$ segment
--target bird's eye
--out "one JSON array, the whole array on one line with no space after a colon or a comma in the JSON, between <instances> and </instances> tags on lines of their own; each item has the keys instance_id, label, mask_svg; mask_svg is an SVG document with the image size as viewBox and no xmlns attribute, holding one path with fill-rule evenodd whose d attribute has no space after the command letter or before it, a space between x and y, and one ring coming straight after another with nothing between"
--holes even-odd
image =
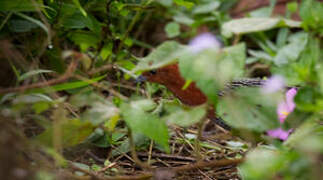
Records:
<instances>
[{"instance_id":1,"label":"bird's eye","mask_svg":"<svg viewBox=\"0 0 323 180\"><path fill-rule=\"evenodd\" d=\"M152 70L148 72L152 75L154 75L158 72L156 70Z\"/></svg>"}]
</instances>

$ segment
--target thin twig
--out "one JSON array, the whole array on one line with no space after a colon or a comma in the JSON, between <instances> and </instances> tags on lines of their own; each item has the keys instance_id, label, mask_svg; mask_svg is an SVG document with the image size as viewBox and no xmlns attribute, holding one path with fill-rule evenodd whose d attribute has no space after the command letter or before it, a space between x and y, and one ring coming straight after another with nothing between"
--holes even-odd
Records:
<instances>
[{"instance_id":1,"label":"thin twig","mask_svg":"<svg viewBox=\"0 0 323 180\"><path fill-rule=\"evenodd\" d=\"M192 164L182 166L173 168L173 169L175 172L179 172L191 170L196 169L208 167L219 167L223 166L236 165L241 163L245 160L243 159L224 159L220 160L215 160L208 162L202 162L202 161Z\"/></svg>"},{"instance_id":2,"label":"thin twig","mask_svg":"<svg viewBox=\"0 0 323 180\"><path fill-rule=\"evenodd\" d=\"M69 66L65 73L61 76L55 79L48 80L48 81L31 84L17 87L13 87L4 89L0 89L0 94L3 94L13 92L22 92L30 89L37 88L45 87L60 83L65 81L71 77L72 77L73 74L77 66L77 62L76 61L72 61L72 62Z\"/></svg>"},{"instance_id":3,"label":"thin twig","mask_svg":"<svg viewBox=\"0 0 323 180\"><path fill-rule=\"evenodd\" d=\"M132 157L136 164L140 166L141 168L146 169L150 169L149 165L141 161L138 157L136 152L135 145L133 138L131 129L129 127L128 129L128 135L130 147L130 149Z\"/></svg>"},{"instance_id":4,"label":"thin twig","mask_svg":"<svg viewBox=\"0 0 323 180\"><path fill-rule=\"evenodd\" d=\"M152 153L151 155L152 157L156 157L164 159L170 159L184 161L189 161L193 162L197 160L196 159L191 157L182 156L176 155L166 154ZM149 156L149 154L147 155L147 153L138 152L137 154L139 155L137 156Z\"/></svg>"},{"instance_id":5,"label":"thin twig","mask_svg":"<svg viewBox=\"0 0 323 180\"><path fill-rule=\"evenodd\" d=\"M87 82L91 82L91 85L105 90L112 94L113 95L120 98L121 99L126 100L129 98L121 94L113 89L106 86L102 84L97 82L93 82L89 79L80 75L74 74L76 75L72 76L80 80Z\"/></svg>"},{"instance_id":6,"label":"thin twig","mask_svg":"<svg viewBox=\"0 0 323 180\"><path fill-rule=\"evenodd\" d=\"M112 64L109 64L105 65L101 67L93 69L86 74L90 75L93 75L98 73L104 71L114 68L114 65Z\"/></svg>"}]
</instances>

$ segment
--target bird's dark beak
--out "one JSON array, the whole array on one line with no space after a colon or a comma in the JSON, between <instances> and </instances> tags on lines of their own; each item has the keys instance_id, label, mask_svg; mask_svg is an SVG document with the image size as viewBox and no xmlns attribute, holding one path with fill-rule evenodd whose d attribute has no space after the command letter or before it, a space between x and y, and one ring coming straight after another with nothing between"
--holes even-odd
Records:
<instances>
[{"instance_id":1,"label":"bird's dark beak","mask_svg":"<svg viewBox=\"0 0 323 180\"><path fill-rule=\"evenodd\" d=\"M136 78L136 83L141 83L146 81L147 79L145 76L141 75Z\"/></svg>"}]
</instances>

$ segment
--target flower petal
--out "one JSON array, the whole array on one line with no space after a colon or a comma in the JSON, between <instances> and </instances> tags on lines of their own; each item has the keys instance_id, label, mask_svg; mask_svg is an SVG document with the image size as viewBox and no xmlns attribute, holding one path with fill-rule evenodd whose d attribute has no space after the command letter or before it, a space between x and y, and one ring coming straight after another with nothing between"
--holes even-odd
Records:
<instances>
[{"instance_id":1,"label":"flower petal","mask_svg":"<svg viewBox=\"0 0 323 180\"><path fill-rule=\"evenodd\" d=\"M268 129L267 134L270 136L274 138L280 139L285 141L288 137L289 135L292 131L292 129L290 129L287 131L286 131L281 128L278 128L273 130L269 130Z\"/></svg>"},{"instance_id":2,"label":"flower petal","mask_svg":"<svg viewBox=\"0 0 323 180\"><path fill-rule=\"evenodd\" d=\"M279 103L277 109L277 113L280 123L284 123L284 121L287 117L290 112L287 104L285 101L283 101Z\"/></svg>"},{"instance_id":3,"label":"flower petal","mask_svg":"<svg viewBox=\"0 0 323 180\"><path fill-rule=\"evenodd\" d=\"M275 75L273 76L267 80L263 87L262 86L262 91L264 94L268 94L276 92L280 90L284 87L285 83L285 81L283 77L279 75Z\"/></svg>"},{"instance_id":4,"label":"flower petal","mask_svg":"<svg viewBox=\"0 0 323 180\"><path fill-rule=\"evenodd\" d=\"M213 48L217 50L218 49L221 47L221 43L213 34L209 33L204 33L199 35L190 41L189 46L190 50L196 53L197 53L205 49L211 49Z\"/></svg>"},{"instance_id":5,"label":"flower petal","mask_svg":"<svg viewBox=\"0 0 323 180\"><path fill-rule=\"evenodd\" d=\"M293 88L289 89L286 93L286 103L288 107L289 112L292 112L293 111L295 107L294 98L297 93L297 89L296 88Z\"/></svg>"}]
</instances>

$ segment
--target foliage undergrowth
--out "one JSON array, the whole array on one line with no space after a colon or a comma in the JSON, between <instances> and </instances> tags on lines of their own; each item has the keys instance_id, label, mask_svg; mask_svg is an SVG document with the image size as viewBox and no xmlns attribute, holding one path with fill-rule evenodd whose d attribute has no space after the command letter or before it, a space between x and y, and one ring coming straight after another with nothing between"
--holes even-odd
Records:
<instances>
[{"instance_id":1,"label":"foliage undergrowth","mask_svg":"<svg viewBox=\"0 0 323 180\"><path fill-rule=\"evenodd\" d=\"M323 57L322 53L323 21L323 2L312 0L305 0L300 3L292 1L287 3L285 15L271 16L277 1L271 1L270 5L246 13L244 18L232 18L229 13L236 0L123 0L119 1L107 0L47 0L0 0L0 41L1 77L0 88L1 128L10 127L6 122L12 123L18 133L7 139L5 135L13 132L2 129L0 149L9 148L4 142L27 141L19 144L19 149L12 152L25 153L37 150L47 155L55 168L75 167L73 173L80 177L87 173L92 176L91 172L100 173L110 176L130 173L125 169L114 168L112 164L119 162L117 157L127 157L144 169L151 169L150 155L146 163L135 151L166 153L175 153L178 144L186 144L192 148L190 156L198 158L207 157L207 148L222 152L220 148L237 149L244 152L228 159L245 155L245 160L238 167L239 177L243 179L316 179L322 175L323 129ZM138 84L135 80L142 72L159 68L172 63L178 63L181 74L190 84L193 80L208 98L208 104L214 105L217 113L242 139L231 138L225 140L226 146L214 146L205 141L199 141L196 126L203 122L209 107L205 104L197 107L188 107L182 104L163 86L151 83ZM288 115L283 125L279 123L276 112L277 105L283 98L284 90L267 94L262 92L260 88L241 88L221 98L217 95L230 81L250 77L259 77L265 79L272 75L282 76L286 86L298 88L295 98L296 109ZM223 46L219 49L202 51L194 54L188 41L198 35L201 31L207 31L215 35ZM75 158L81 150L105 149L104 161L100 164ZM40 179L57 177L51 168L45 168L40 165L42 161L29 154L34 166L39 168L33 175L25 174ZM291 129L294 131L285 142L266 136L265 131L281 127L285 130ZM295 13L299 14L300 20L290 19ZM7 162L1 162L0 167L5 166ZM28 147L24 151L20 146ZM19 167L13 163L14 169ZM27 135L28 139L20 138Z\"/></svg>"}]
</instances>

